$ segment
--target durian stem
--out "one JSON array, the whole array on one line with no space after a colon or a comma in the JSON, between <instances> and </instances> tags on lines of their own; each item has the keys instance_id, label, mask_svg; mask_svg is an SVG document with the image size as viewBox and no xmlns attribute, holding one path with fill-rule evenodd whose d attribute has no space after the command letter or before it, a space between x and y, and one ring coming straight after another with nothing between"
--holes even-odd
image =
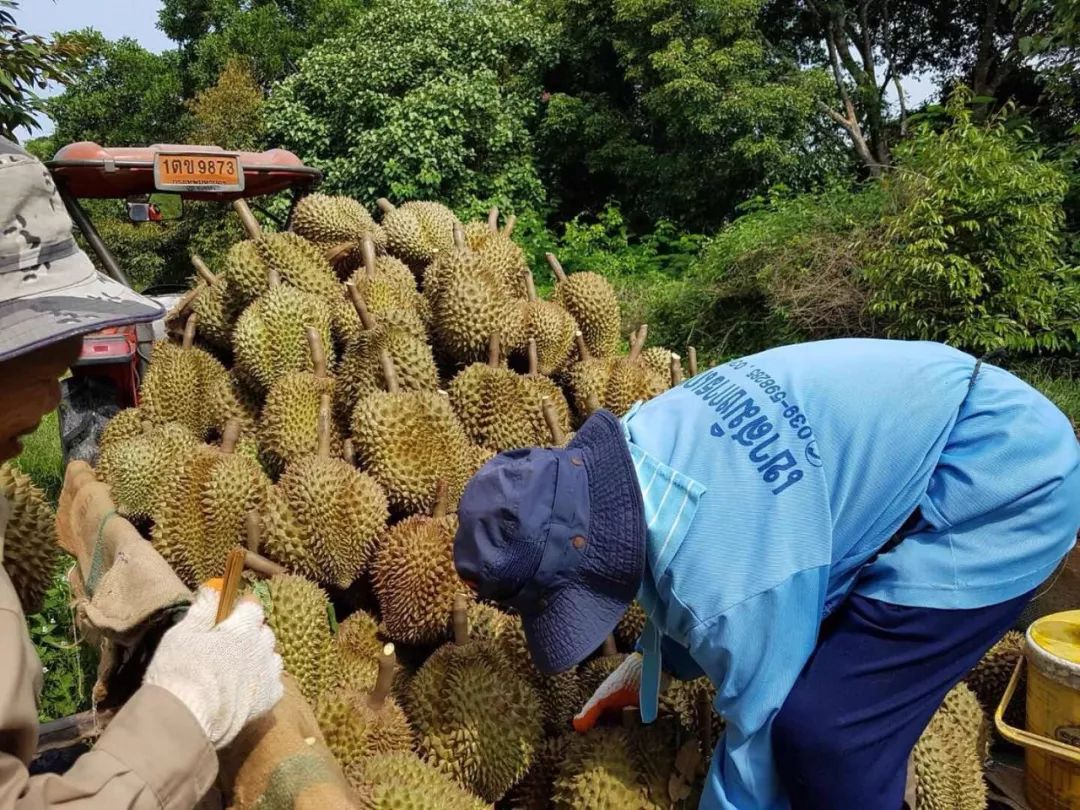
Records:
<instances>
[{"instance_id":1,"label":"durian stem","mask_svg":"<svg viewBox=\"0 0 1080 810\"><path fill-rule=\"evenodd\" d=\"M245 555L245 566L252 571L265 578L270 578L287 573L287 569L279 564L272 561L266 558L259 553L248 550Z\"/></svg>"},{"instance_id":2,"label":"durian stem","mask_svg":"<svg viewBox=\"0 0 1080 810\"><path fill-rule=\"evenodd\" d=\"M221 443L221 452L228 454L233 453L241 432L241 424L239 419L234 418L228 420L223 429Z\"/></svg>"},{"instance_id":3,"label":"durian stem","mask_svg":"<svg viewBox=\"0 0 1080 810\"><path fill-rule=\"evenodd\" d=\"M671 383L672 387L678 386L683 380L683 373L681 363L681 359L679 355L675 353L671 353L670 365Z\"/></svg>"},{"instance_id":4,"label":"durian stem","mask_svg":"<svg viewBox=\"0 0 1080 810\"><path fill-rule=\"evenodd\" d=\"M206 284L211 287L217 280L216 276L211 272L200 256L194 253L191 257L191 262L195 269L198 277Z\"/></svg>"},{"instance_id":5,"label":"durian stem","mask_svg":"<svg viewBox=\"0 0 1080 810\"><path fill-rule=\"evenodd\" d=\"M595 412L601 409L601 404L596 393L591 391L586 395L586 404L590 414Z\"/></svg>"},{"instance_id":6,"label":"durian stem","mask_svg":"<svg viewBox=\"0 0 1080 810\"><path fill-rule=\"evenodd\" d=\"M193 346L197 323L197 315L193 313L188 316L185 324L182 341L182 348L189 349Z\"/></svg>"},{"instance_id":7,"label":"durian stem","mask_svg":"<svg viewBox=\"0 0 1080 810\"><path fill-rule=\"evenodd\" d=\"M548 397L543 397L541 403L542 413L550 433L553 445L558 446L563 446L565 439L565 435L559 423L557 414L553 404Z\"/></svg>"},{"instance_id":8,"label":"durian stem","mask_svg":"<svg viewBox=\"0 0 1080 810\"><path fill-rule=\"evenodd\" d=\"M591 354L585 341L581 331L577 330L575 333L575 341L581 361L588 361L592 359Z\"/></svg>"},{"instance_id":9,"label":"durian stem","mask_svg":"<svg viewBox=\"0 0 1080 810\"><path fill-rule=\"evenodd\" d=\"M528 376L536 376L538 373L539 360L538 359L538 351L535 338L530 338L528 342L527 356L528 358Z\"/></svg>"},{"instance_id":10,"label":"durian stem","mask_svg":"<svg viewBox=\"0 0 1080 810\"><path fill-rule=\"evenodd\" d=\"M455 223L453 227L453 239L455 247L459 249L466 249L467 243L464 230L459 223Z\"/></svg>"},{"instance_id":11,"label":"durian stem","mask_svg":"<svg viewBox=\"0 0 1080 810\"><path fill-rule=\"evenodd\" d=\"M452 620L454 639L455 644L461 646L469 643L470 639L470 635L468 617L468 597L463 594L459 593L455 595L452 613Z\"/></svg>"},{"instance_id":12,"label":"durian stem","mask_svg":"<svg viewBox=\"0 0 1080 810\"><path fill-rule=\"evenodd\" d=\"M567 276L562 266L554 254L549 252L545 254L545 257L549 266L559 283L565 283L567 280Z\"/></svg>"},{"instance_id":13,"label":"durian stem","mask_svg":"<svg viewBox=\"0 0 1080 810\"><path fill-rule=\"evenodd\" d=\"M274 266L267 269L267 283L269 288L274 288L281 285L280 275Z\"/></svg>"},{"instance_id":14,"label":"durian stem","mask_svg":"<svg viewBox=\"0 0 1080 810\"><path fill-rule=\"evenodd\" d=\"M261 544L262 533L261 518L257 510L253 509L247 513L245 520L246 538L247 550L253 552L258 552Z\"/></svg>"},{"instance_id":15,"label":"durian stem","mask_svg":"<svg viewBox=\"0 0 1080 810\"><path fill-rule=\"evenodd\" d=\"M502 232L506 238L510 238L516 225L516 215L511 214L507 219Z\"/></svg>"},{"instance_id":16,"label":"durian stem","mask_svg":"<svg viewBox=\"0 0 1080 810\"><path fill-rule=\"evenodd\" d=\"M320 398L320 407L319 407L317 428L318 444L317 454L320 459L328 459L330 456L330 430L331 398L329 394L323 394Z\"/></svg>"},{"instance_id":17,"label":"durian stem","mask_svg":"<svg viewBox=\"0 0 1080 810\"><path fill-rule=\"evenodd\" d=\"M238 199L233 201L233 209L238 215L250 239L256 240L262 236L262 230L247 203L244 199Z\"/></svg>"},{"instance_id":18,"label":"durian stem","mask_svg":"<svg viewBox=\"0 0 1080 810\"><path fill-rule=\"evenodd\" d=\"M435 499L431 513L432 519L440 519L445 517L449 510L449 491L448 482L441 478L437 481Z\"/></svg>"},{"instance_id":19,"label":"durian stem","mask_svg":"<svg viewBox=\"0 0 1080 810\"><path fill-rule=\"evenodd\" d=\"M344 261L353 250L355 246L352 242L342 242L329 247L324 252L324 256L329 263L335 266Z\"/></svg>"},{"instance_id":20,"label":"durian stem","mask_svg":"<svg viewBox=\"0 0 1080 810\"><path fill-rule=\"evenodd\" d=\"M384 646L378 661L378 673L376 682L368 698L368 704L370 708L377 711L382 708L391 691L397 662L395 654L395 649L393 643L389 643Z\"/></svg>"},{"instance_id":21,"label":"durian stem","mask_svg":"<svg viewBox=\"0 0 1080 810\"><path fill-rule=\"evenodd\" d=\"M647 324L642 324L630 341L631 344L628 358L631 362L635 361L639 358L647 339L648 329Z\"/></svg>"},{"instance_id":22,"label":"durian stem","mask_svg":"<svg viewBox=\"0 0 1080 810\"><path fill-rule=\"evenodd\" d=\"M326 377L327 369L326 355L322 341L317 329L311 326L306 326L305 330L313 365L313 373L316 378L321 379Z\"/></svg>"},{"instance_id":23,"label":"durian stem","mask_svg":"<svg viewBox=\"0 0 1080 810\"><path fill-rule=\"evenodd\" d=\"M697 356L696 348L693 346L688 346L687 348L689 371L691 377L695 377L698 373Z\"/></svg>"},{"instance_id":24,"label":"durian stem","mask_svg":"<svg viewBox=\"0 0 1080 810\"><path fill-rule=\"evenodd\" d=\"M343 458L346 462L348 464L355 467L355 451L352 439L350 438L343 441Z\"/></svg>"},{"instance_id":25,"label":"durian stem","mask_svg":"<svg viewBox=\"0 0 1080 810\"><path fill-rule=\"evenodd\" d=\"M367 308L362 296L355 284L351 282L347 282L346 287L352 303L365 330L370 330L375 328L375 323Z\"/></svg>"},{"instance_id":26,"label":"durian stem","mask_svg":"<svg viewBox=\"0 0 1080 810\"><path fill-rule=\"evenodd\" d=\"M528 301L533 302L538 301L538 296L536 291L534 278L531 269L526 268L524 275Z\"/></svg>"},{"instance_id":27,"label":"durian stem","mask_svg":"<svg viewBox=\"0 0 1080 810\"><path fill-rule=\"evenodd\" d=\"M497 207L493 207L489 210L487 222L489 230L494 233L498 232L499 209Z\"/></svg>"},{"instance_id":28,"label":"durian stem","mask_svg":"<svg viewBox=\"0 0 1080 810\"><path fill-rule=\"evenodd\" d=\"M491 335L489 339L489 344L488 365L493 368L498 368L502 367L501 356L501 342L499 332L495 331Z\"/></svg>"},{"instance_id":29,"label":"durian stem","mask_svg":"<svg viewBox=\"0 0 1080 810\"><path fill-rule=\"evenodd\" d=\"M618 654L617 644L613 634L609 634L605 639L602 646L601 653L604 656L613 656Z\"/></svg>"},{"instance_id":30,"label":"durian stem","mask_svg":"<svg viewBox=\"0 0 1080 810\"><path fill-rule=\"evenodd\" d=\"M380 363L386 385L386 388L389 393L397 393L400 389L396 369L392 358L386 349L382 349L379 354Z\"/></svg>"},{"instance_id":31,"label":"durian stem","mask_svg":"<svg viewBox=\"0 0 1080 810\"><path fill-rule=\"evenodd\" d=\"M397 209L387 198L379 198L376 203L380 210L385 214L391 213Z\"/></svg>"},{"instance_id":32,"label":"durian stem","mask_svg":"<svg viewBox=\"0 0 1080 810\"><path fill-rule=\"evenodd\" d=\"M697 725L699 732L699 745L702 757L707 761L710 756L712 749L712 740L713 732L712 727L713 717L711 701L707 692L701 691L696 694L695 707Z\"/></svg>"},{"instance_id":33,"label":"durian stem","mask_svg":"<svg viewBox=\"0 0 1080 810\"><path fill-rule=\"evenodd\" d=\"M374 242L370 236L364 235L361 246L362 252L363 262L368 279L374 279L376 274L376 252Z\"/></svg>"}]
</instances>

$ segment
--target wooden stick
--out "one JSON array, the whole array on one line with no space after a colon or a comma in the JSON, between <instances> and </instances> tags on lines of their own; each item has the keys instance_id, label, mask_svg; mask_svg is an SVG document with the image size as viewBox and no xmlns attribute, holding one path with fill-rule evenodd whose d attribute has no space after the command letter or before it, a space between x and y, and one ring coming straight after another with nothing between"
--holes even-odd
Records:
<instances>
[{"instance_id":1,"label":"wooden stick","mask_svg":"<svg viewBox=\"0 0 1080 810\"><path fill-rule=\"evenodd\" d=\"M533 303L539 299L536 291L534 278L531 270L527 268L524 272L524 276L528 300Z\"/></svg>"},{"instance_id":2,"label":"wooden stick","mask_svg":"<svg viewBox=\"0 0 1080 810\"><path fill-rule=\"evenodd\" d=\"M247 203L244 199L235 199L232 204L234 210L238 215L241 220L242 224L250 239L257 240L262 236L262 230Z\"/></svg>"},{"instance_id":3,"label":"wooden stick","mask_svg":"<svg viewBox=\"0 0 1080 810\"><path fill-rule=\"evenodd\" d=\"M543 416L551 435L553 445L561 447L565 441L565 435L558 421L558 416L554 406L548 397L543 397L541 401L541 405Z\"/></svg>"},{"instance_id":4,"label":"wooden stick","mask_svg":"<svg viewBox=\"0 0 1080 810\"><path fill-rule=\"evenodd\" d=\"M219 624L229 616L234 607L244 567L246 555L246 549L237 547L230 551L226 564L222 589L219 600L215 624Z\"/></svg>"},{"instance_id":5,"label":"wooden stick","mask_svg":"<svg viewBox=\"0 0 1080 810\"><path fill-rule=\"evenodd\" d=\"M575 341L581 361L588 361L592 359L592 357L587 345L584 340L582 332L578 329L575 333Z\"/></svg>"},{"instance_id":6,"label":"wooden stick","mask_svg":"<svg viewBox=\"0 0 1080 810\"><path fill-rule=\"evenodd\" d=\"M327 367L326 356L321 338L316 328L312 326L305 326L305 332L312 359L313 367L313 375L317 378L321 379L326 377L327 371Z\"/></svg>"},{"instance_id":7,"label":"wooden stick","mask_svg":"<svg viewBox=\"0 0 1080 810\"><path fill-rule=\"evenodd\" d=\"M528 363L528 376L536 376L538 373L539 360L538 359L538 350L535 338L529 338L527 351Z\"/></svg>"},{"instance_id":8,"label":"wooden stick","mask_svg":"<svg viewBox=\"0 0 1080 810\"><path fill-rule=\"evenodd\" d=\"M368 706L374 710L380 710L391 692L397 662L395 654L395 649L393 643L388 643L383 648L378 660L378 673L376 683L368 698Z\"/></svg>"},{"instance_id":9,"label":"wooden stick","mask_svg":"<svg viewBox=\"0 0 1080 810\"><path fill-rule=\"evenodd\" d=\"M591 391L586 395L586 405L589 409L590 414L595 412L601 409L601 404L596 393Z\"/></svg>"},{"instance_id":10,"label":"wooden stick","mask_svg":"<svg viewBox=\"0 0 1080 810\"><path fill-rule=\"evenodd\" d=\"M618 654L617 644L613 634L609 634L605 639L602 648L602 656L613 656Z\"/></svg>"},{"instance_id":11,"label":"wooden stick","mask_svg":"<svg viewBox=\"0 0 1080 810\"><path fill-rule=\"evenodd\" d=\"M562 266L554 254L549 252L545 254L545 257L549 266L559 283L565 283L567 280L567 276Z\"/></svg>"},{"instance_id":12,"label":"wooden stick","mask_svg":"<svg viewBox=\"0 0 1080 810\"><path fill-rule=\"evenodd\" d=\"M388 393L397 393L400 389L396 369L393 361L388 351L384 348L379 353L380 364L383 374Z\"/></svg>"},{"instance_id":13,"label":"wooden stick","mask_svg":"<svg viewBox=\"0 0 1080 810\"><path fill-rule=\"evenodd\" d=\"M439 519L443 518L447 515L449 508L449 493L448 482L441 478L437 481L435 499L431 513L432 519Z\"/></svg>"},{"instance_id":14,"label":"wooden stick","mask_svg":"<svg viewBox=\"0 0 1080 810\"><path fill-rule=\"evenodd\" d=\"M464 645L469 643L470 639L469 627L467 611L468 607L468 597L463 594L459 593L455 595L452 616L452 620L454 643L458 645Z\"/></svg>"},{"instance_id":15,"label":"wooden stick","mask_svg":"<svg viewBox=\"0 0 1080 810\"><path fill-rule=\"evenodd\" d=\"M322 459L328 459L330 456L330 445L331 433L330 429L331 399L330 394L323 394L320 398L320 405L318 415L317 430L318 442L317 456Z\"/></svg>"},{"instance_id":16,"label":"wooden stick","mask_svg":"<svg viewBox=\"0 0 1080 810\"><path fill-rule=\"evenodd\" d=\"M688 346L687 349L689 369L690 376L694 377L698 375L697 354L695 346Z\"/></svg>"},{"instance_id":17,"label":"wooden stick","mask_svg":"<svg viewBox=\"0 0 1080 810\"><path fill-rule=\"evenodd\" d=\"M487 222L489 230L494 233L499 231L498 230L499 209L497 207L493 207L489 210Z\"/></svg>"},{"instance_id":18,"label":"wooden stick","mask_svg":"<svg viewBox=\"0 0 1080 810\"><path fill-rule=\"evenodd\" d=\"M506 220L502 233L507 238L511 237L516 224L516 215L511 214Z\"/></svg>"},{"instance_id":19,"label":"wooden stick","mask_svg":"<svg viewBox=\"0 0 1080 810\"><path fill-rule=\"evenodd\" d=\"M185 324L182 342L182 348L189 349L192 347L196 331L197 321L197 315L193 313L188 316Z\"/></svg>"},{"instance_id":20,"label":"wooden stick","mask_svg":"<svg viewBox=\"0 0 1080 810\"><path fill-rule=\"evenodd\" d=\"M229 454L233 453L241 432L241 421L237 418L232 418L227 421L223 429L220 449L222 453Z\"/></svg>"},{"instance_id":21,"label":"wooden stick","mask_svg":"<svg viewBox=\"0 0 1080 810\"><path fill-rule=\"evenodd\" d=\"M258 553L261 543L262 532L261 517L257 510L253 509L247 513L245 520L247 550Z\"/></svg>"},{"instance_id":22,"label":"wooden stick","mask_svg":"<svg viewBox=\"0 0 1080 810\"><path fill-rule=\"evenodd\" d=\"M493 368L498 368L502 367L501 356L501 345L499 331L494 331L489 338L489 344L488 365Z\"/></svg>"},{"instance_id":23,"label":"wooden stick","mask_svg":"<svg viewBox=\"0 0 1080 810\"><path fill-rule=\"evenodd\" d=\"M346 287L348 294L361 322L362 326L366 331L375 328L375 321L368 310L360 292L353 282L346 282Z\"/></svg>"},{"instance_id":24,"label":"wooden stick","mask_svg":"<svg viewBox=\"0 0 1080 810\"><path fill-rule=\"evenodd\" d=\"M461 223L455 223L453 227L453 239L455 247L459 249L467 249L467 243L464 230L460 224Z\"/></svg>"},{"instance_id":25,"label":"wooden stick","mask_svg":"<svg viewBox=\"0 0 1080 810\"><path fill-rule=\"evenodd\" d=\"M380 210L385 214L390 213L396 210L396 207L387 198L384 197L377 199L376 203Z\"/></svg>"},{"instance_id":26,"label":"wooden stick","mask_svg":"<svg viewBox=\"0 0 1080 810\"><path fill-rule=\"evenodd\" d=\"M348 438L343 441L343 459L351 466L356 466L355 457L355 451L353 442L351 438Z\"/></svg>"},{"instance_id":27,"label":"wooden stick","mask_svg":"<svg viewBox=\"0 0 1080 810\"><path fill-rule=\"evenodd\" d=\"M273 288L279 286L281 283L280 275L276 269L270 266L267 271L267 279L268 287Z\"/></svg>"},{"instance_id":28,"label":"wooden stick","mask_svg":"<svg viewBox=\"0 0 1080 810\"><path fill-rule=\"evenodd\" d=\"M681 363L681 359L678 354L673 352L671 355L670 363L671 385L673 387L678 386L683 380L683 373Z\"/></svg>"},{"instance_id":29,"label":"wooden stick","mask_svg":"<svg viewBox=\"0 0 1080 810\"><path fill-rule=\"evenodd\" d=\"M211 272L200 256L194 253L191 257L191 261L199 278L208 286L212 286L217 280L216 276Z\"/></svg>"},{"instance_id":30,"label":"wooden stick","mask_svg":"<svg viewBox=\"0 0 1080 810\"><path fill-rule=\"evenodd\" d=\"M245 564L248 569L265 578L269 578L287 573L287 568L266 558L259 553L247 550L245 554Z\"/></svg>"},{"instance_id":31,"label":"wooden stick","mask_svg":"<svg viewBox=\"0 0 1080 810\"><path fill-rule=\"evenodd\" d=\"M376 274L376 261L377 263L375 244L373 240L369 235L364 235L361 246L363 262L368 279L374 279Z\"/></svg>"}]
</instances>

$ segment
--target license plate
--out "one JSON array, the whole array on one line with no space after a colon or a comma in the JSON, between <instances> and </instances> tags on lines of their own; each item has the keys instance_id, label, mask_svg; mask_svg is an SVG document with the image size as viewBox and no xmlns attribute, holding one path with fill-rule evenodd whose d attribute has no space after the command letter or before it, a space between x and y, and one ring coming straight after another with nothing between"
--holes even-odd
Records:
<instances>
[{"instance_id":1,"label":"license plate","mask_svg":"<svg viewBox=\"0 0 1080 810\"><path fill-rule=\"evenodd\" d=\"M187 192L217 192L244 191L244 175L241 170L238 156L214 154L159 154L155 156L154 170L155 186L160 191Z\"/></svg>"}]
</instances>

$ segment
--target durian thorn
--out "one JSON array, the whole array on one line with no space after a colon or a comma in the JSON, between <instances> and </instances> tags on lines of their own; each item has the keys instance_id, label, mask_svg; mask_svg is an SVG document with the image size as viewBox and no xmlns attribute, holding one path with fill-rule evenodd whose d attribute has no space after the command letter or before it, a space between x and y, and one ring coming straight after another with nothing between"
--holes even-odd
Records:
<instances>
[{"instance_id":1,"label":"durian thorn","mask_svg":"<svg viewBox=\"0 0 1080 810\"><path fill-rule=\"evenodd\" d=\"M269 288L274 288L281 285L281 278L276 268L270 266L267 270L267 283Z\"/></svg>"},{"instance_id":2,"label":"durian thorn","mask_svg":"<svg viewBox=\"0 0 1080 810\"><path fill-rule=\"evenodd\" d=\"M321 379L326 377L327 371L327 364L325 350L320 336L317 329L312 326L305 326L305 332L312 360L313 374L316 378Z\"/></svg>"},{"instance_id":3,"label":"durian thorn","mask_svg":"<svg viewBox=\"0 0 1080 810\"><path fill-rule=\"evenodd\" d=\"M534 278L531 269L526 268L523 272L527 294L527 297L530 302L534 302L538 300L538 296L536 291Z\"/></svg>"},{"instance_id":4,"label":"durian thorn","mask_svg":"<svg viewBox=\"0 0 1080 810\"><path fill-rule=\"evenodd\" d=\"M355 248L354 242L340 242L324 250L324 256L329 263L335 266L344 261Z\"/></svg>"},{"instance_id":5,"label":"durian thorn","mask_svg":"<svg viewBox=\"0 0 1080 810\"><path fill-rule=\"evenodd\" d=\"M467 243L464 230L460 224L461 223L455 223L453 227L453 239L455 247L459 249L467 249Z\"/></svg>"},{"instance_id":6,"label":"durian thorn","mask_svg":"<svg viewBox=\"0 0 1080 810\"><path fill-rule=\"evenodd\" d=\"M615 638L613 634L609 634L605 639L602 646L601 654L604 656L613 656L618 654L618 651Z\"/></svg>"},{"instance_id":7,"label":"durian thorn","mask_svg":"<svg viewBox=\"0 0 1080 810\"><path fill-rule=\"evenodd\" d=\"M363 261L366 273L368 279L374 279L376 274L376 252L374 240L368 235L364 235L361 246Z\"/></svg>"},{"instance_id":8,"label":"durian thorn","mask_svg":"<svg viewBox=\"0 0 1080 810\"><path fill-rule=\"evenodd\" d=\"M322 394L320 398L320 407L319 407L317 428L318 444L317 454L320 459L328 459L330 456L330 429L331 399L329 394Z\"/></svg>"},{"instance_id":9,"label":"durian thorn","mask_svg":"<svg viewBox=\"0 0 1080 810\"><path fill-rule=\"evenodd\" d=\"M696 348L693 346L688 346L687 349L689 372L691 377L695 377L698 373L697 356Z\"/></svg>"},{"instance_id":10,"label":"durian thorn","mask_svg":"<svg viewBox=\"0 0 1080 810\"><path fill-rule=\"evenodd\" d=\"M382 708L391 691L397 662L393 643L388 643L383 648L378 660L378 673L376 682L368 698L368 704L370 708L377 711Z\"/></svg>"},{"instance_id":11,"label":"durian thorn","mask_svg":"<svg viewBox=\"0 0 1080 810\"><path fill-rule=\"evenodd\" d=\"M543 416L550 433L553 445L558 446L562 446L565 440L565 435L559 423L557 414L554 406L548 397L543 397L541 401L541 405Z\"/></svg>"},{"instance_id":12,"label":"durian thorn","mask_svg":"<svg viewBox=\"0 0 1080 810\"><path fill-rule=\"evenodd\" d=\"M367 308L362 296L359 290L353 282L347 282L345 286L354 308L357 313L362 325L365 330L370 330L375 328L375 322Z\"/></svg>"},{"instance_id":13,"label":"durian thorn","mask_svg":"<svg viewBox=\"0 0 1080 810\"><path fill-rule=\"evenodd\" d=\"M683 373L680 356L676 353L672 352L670 362L671 386L673 387L678 386L683 380Z\"/></svg>"},{"instance_id":14,"label":"durian thorn","mask_svg":"<svg viewBox=\"0 0 1080 810\"><path fill-rule=\"evenodd\" d=\"M627 706L622 709L622 724L624 728L631 729L636 729L641 725L640 708L632 706Z\"/></svg>"},{"instance_id":15,"label":"durian thorn","mask_svg":"<svg viewBox=\"0 0 1080 810\"><path fill-rule=\"evenodd\" d=\"M432 519L440 519L445 517L449 510L449 488L447 480L440 477L436 484L435 498L431 513Z\"/></svg>"},{"instance_id":16,"label":"durian thorn","mask_svg":"<svg viewBox=\"0 0 1080 810\"><path fill-rule=\"evenodd\" d=\"M209 269L201 257L196 254L192 254L191 258L191 262L195 269L198 277L206 284L210 286L216 283L217 278Z\"/></svg>"},{"instance_id":17,"label":"durian thorn","mask_svg":"<svg viewBox=\"0 0 1080 810\"><path fill-rule=\"evenodd\" d=\"M636 333L631 337L630 344L630 348L628 360L632 362L636 361L640 356L647 338L648 329L647 324L642 324Z\"/></svg>"},{"instance_id":18,"label":"durian thorn","mask_svg":"<svg viewBox=\"0 0 1080 810\"><path fill-rule=\"evenodd\" d=\"M227 421L223 429L220 449L222 453L229 454L233 453L241 432L241 421L235 417Z\"/></svg>"},{"instance_id":19,"label":"durian thorn","mask_svg":"<svg viewBox=\"0 0 1080 810\"><path fill-rule=\"evenodd\" d=\"M262 230L247 203L244 199L235 199L232 204L234 211L237 213L250 239L257 240L262 236Z\"/></svg>"},{"instance_id":20,"label":"durian thorn","mask_svg":"<svg viewBox=\"0 0 1080 810\"><path fill-rule=\"evenodd\" d=\"M387 198L383 197L377 200L376 203L379 209L385 214L391 213L397 209Z\"/></svg>"},{"instance_id":21,"label":"durian thorn","mask_svg":"<svg viewBox=\"0 0 1080 810\"><path fill-rule=\"evenodd\" d=\"M283 566L268 559L259 553L247 549L245 556L245 566L252 571L264 578L270 578L287 573L287 571Z\"/></svg>"},{"instance_id":22,"label":"durian thorn","mask_svg":"<svg viewBox=\"0 0 1080 810\"><path fill-rule=\"evenodd\" d=\"M545 257L549 266L559 283L565 283L567 280L567 276L561 264L554 254L549 252L545 254Z\"/></svg>"},{"instance_id":23,"label":"durian thorn","mask_svg":"<svg viewBox=\"0 0 1080 810\"><path fill-rule=\"evenodd\" d=\"M586 404L590 414L600 410L601 406L597 394L591 390L586 397Z\"/></svg>"},{"instance_id":24,"label":"durian thorn","mask_svg":"<svg viewBox=\"0 0 1080 810\"><path fill-rule=\"evenodd\" d=\"M182 348L186 349L190 349L193 344L196 331L197 321L197 315L193 313L188 316L185 322L184 330L182 340Z\"/></svg>"},{"instance_id":25,"label":"durian thorn","mask_svg":"<svg viewBox=\"0 0 1080 810\"><path fill-rule=\"evenodd\" d=\"M351 466L355 466L355 451L353 442L351 438L349 438L344 440L343 445L343 459Z\"/></svg>"},{"instance_id":26,"label":"durian thorn","mask_svg":"<svg viewBox=\"0 0 1080 810\"><path fill-rule=\"evenodd\" d=\"M489 230L494 233L498 232L499 209L496 207L492 207L488 213L487 223Z\"/></svg>"},{"instance_id":27,"label":"durian thorn","mask_svg":"<svg viewBox=\"0 0 1080 810\"><path fill-rule=\"evenodd\" d=\"M505 224L502 231L502 235L508 238L511 237L516 224L516 215L510 215L506 220Z\"/></svg>"},{"instance_id":28,"label":"durian thorn","mask_svg":"<svg viewBox=\"0 0 1080 810\"><path fill-rule=\"evenodd\" d=\"M529 338L527 351L528 363L528 376L537 376L539 364L537 346L535 338Z\"/></svg>"},{"instance_id":29,"label":"durian thorn","mask_svg":"<svg viewBox=\"0 0 1080 810\"><path fill-rule=\"evenodd\" d=\"M245 517L246 543L248 550L252 552L258 552L261 545L262 533L261 517L256 509L249 511Z\"/></svg>"},{"instance_id":30,"label":"durian thorn","mask_svg":"<svg viewBox=\"0 0 1080 810\"><path fill-rule=\"evenodd\" d=\"M386 385L386 390L390 393L397 393L400 389L396 369L393 360L388 352L385 348L379 351L380 364Z\"/></svg>"},{"instance_id":31,"label":"durian thorn","mask_svg":"<svg viewBox=\"0 0 1080 810\"><path fill-rule=\"evenodd\" d=\"M501 356L501 341L499 332L496 329L489 338L488 350L488 365L493 368L498 368L502 367Z\"/></svg>"},{"instance_id":32,"label":"durian thorn","mask_svg":"<svg viewBox=\"0 0 1080 810\"><path fill-rule=\"evenodd\" d=\"M577 330L575 333L575 342L578 350L579 356L582 361L588 361L592 359L592 357L581 331Z\"/></svg>"},{"instance_id":33,"label":"durian thorn","mask_svg":"<svg viewBox=\"0 0 1080 810\"><path fill-rule=\"evenodd\" d=\"M470 634L468 618L468 598L464 593L455 593L452 615L453 635L455 644L461 646L469 643L470 639Z\"/></svg>"}]
</instances>

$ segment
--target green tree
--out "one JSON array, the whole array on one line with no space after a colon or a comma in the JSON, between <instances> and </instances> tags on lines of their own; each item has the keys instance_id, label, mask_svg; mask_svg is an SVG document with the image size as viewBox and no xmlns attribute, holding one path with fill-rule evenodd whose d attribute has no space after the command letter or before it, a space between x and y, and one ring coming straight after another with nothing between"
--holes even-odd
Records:
<instances>
[{"instance_id":1,"label":"green tree","mask_svg":"<svg viewBox=\"0 0 1080 810\"><path fill-rule=\"evenodd\" d=\"M229 149L256 150L263 144L265 130L262 114L263 94L253 75L249 64L241 58L233 58L227 64L215 85L198 93L188 104L193 121L190 139L193 143L216 145Z\"/></svg>"},{"instance_id":2,"label":"green tree","mask_svg":"<svg viewBox=\"0 0 1080 810\"><path fill-rule=\"evenodd\" d=\"M146 145L156 143L181 142L188 128L183 98L178 56L174 51L155 55L128 38L109 42L97 31L87 31L80 34L88 44L89 51L84 68L59 96L47 101L47 111L56 123L54 137L58 143L87 140L113 145Z\"/></svg>"},{"instance_id":3,"label":"green tree","mask_svg":"<svg viewBox=\"0 0 1080 810\"><path fill-rule=\"evenodd\" d=\"M459 207L488 198L520 207L542 203L543 192L534 167L531 128L539 106L541 72L553 57L551 37L545 26L522 5L504 0L376 0L341 36L309 51L297 72L276 88L266 104L270 140L290 149L325 172L329 188L369 202L382 194L394 199L435 198Z\"/></svg>"}]
</instances>

